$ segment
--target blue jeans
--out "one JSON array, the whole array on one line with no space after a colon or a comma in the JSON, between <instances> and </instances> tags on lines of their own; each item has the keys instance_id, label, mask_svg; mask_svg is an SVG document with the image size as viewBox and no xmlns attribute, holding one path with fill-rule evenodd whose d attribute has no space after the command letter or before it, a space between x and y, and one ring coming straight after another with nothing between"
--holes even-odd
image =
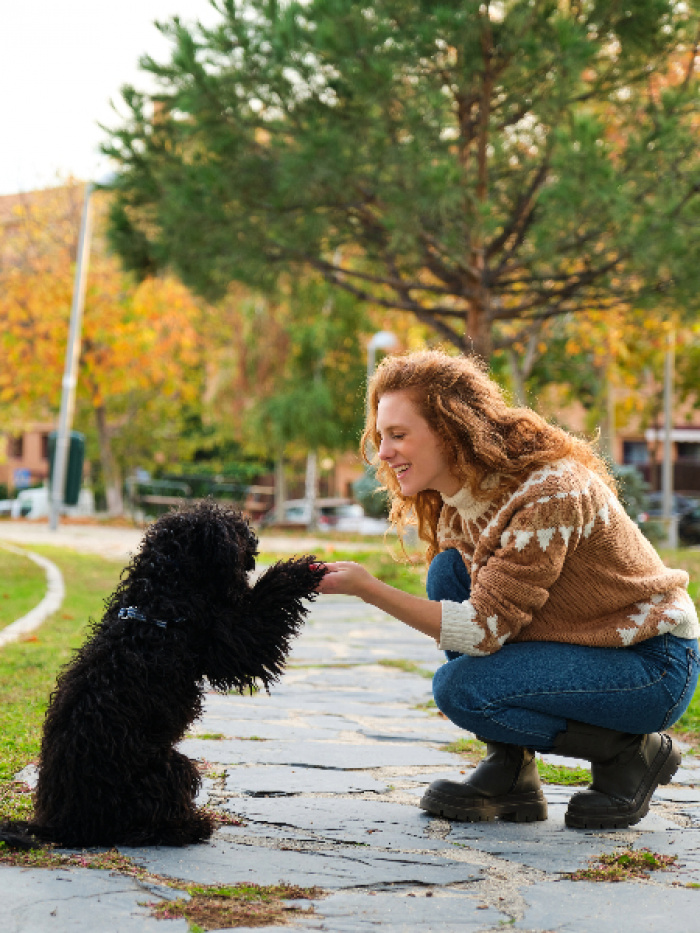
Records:
<instances>
[{"instance_id":1,"label":"blue jeans","mask_svg":"<svg viewBox=\"0 0 700 933\"><path fill-rule=\"evenodd\" d=\"M437 670L432 682L436 706L455 724L489 741L520 745L542 752L551 751L556 735L566 729L567 719L630 733L648 733L667 728L679 719L691 701L700 673L698 642L665 634L625 648L601 648L542 641L508 643L489 657L474 657L446 651L448 662ZM428 599L462 602L470 597L471 580L458 551L451 548L437 555L430 565L427 581Z\"/></svg>"}]
</instances>

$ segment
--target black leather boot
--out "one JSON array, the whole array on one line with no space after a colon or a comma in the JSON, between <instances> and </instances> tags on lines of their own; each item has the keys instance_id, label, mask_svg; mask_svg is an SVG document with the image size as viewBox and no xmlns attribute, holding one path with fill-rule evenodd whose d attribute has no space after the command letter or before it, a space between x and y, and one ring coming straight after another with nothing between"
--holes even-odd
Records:
<instances>
[{"instance_id":1,"label":"black leather boot","mask_svg":"<svg viewBox=\"0 0 700 933\"><path fill-rule=\"evenodd\" d=\"M469 822L490 821L498 817L506 820L520 822L540 821L547 819L547 803L542 792L534 752L515 745L487 742L487 755L477 766L472 774L463 782L439 780L432 783L420 801L420 807L430 813L447 818Z\"/></svg>"},{"instance_id":2,"label":"black leather boot","mask_svg":"<svg viewBox=\"0 0 700 933\"><path fill-rule=\"evenodd\" d=\"M568 722L567 730L556 737L553 753L584 759L591 762L592 782L586 790L576 794L571 798L565 817L566 825L573 828L594 829L626 828L639 822L649 811L651 797L658 785L669 783L681 763L681 752L672 738L665 733L631 734L575 722Z\"/></svg>"}]
</instances>

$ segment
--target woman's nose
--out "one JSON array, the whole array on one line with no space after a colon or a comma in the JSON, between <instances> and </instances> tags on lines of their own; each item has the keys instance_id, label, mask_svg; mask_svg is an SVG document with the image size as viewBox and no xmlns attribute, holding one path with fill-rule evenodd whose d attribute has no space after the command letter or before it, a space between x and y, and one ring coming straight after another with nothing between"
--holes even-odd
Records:
<instances>
[{"instance_id":1,"label":"woman's nose","mask_svg":"<svg viewBox=\"0 0 700 933\"><path fill-rule=\"evenodd\" d=\"M386 439L383 438L380 444L378 457L382 460L388 460L392 455L393 451L391 446Z\"/></svg>"}]
</instances>

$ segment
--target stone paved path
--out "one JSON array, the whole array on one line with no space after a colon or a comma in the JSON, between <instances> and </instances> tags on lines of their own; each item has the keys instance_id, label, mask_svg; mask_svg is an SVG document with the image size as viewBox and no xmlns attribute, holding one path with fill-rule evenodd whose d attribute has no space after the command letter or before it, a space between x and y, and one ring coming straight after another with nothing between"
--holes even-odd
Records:
<instances>
[{"instance_id":1,"label":"stone paved path","mask_svg":"<svg viewBox=\"0 0 700 933\"><path fill-rule=\"evenodd\" d=\"M220 828L210 843L184 849L150 848L121 850L154 874L206 883L250 881L320 886L329 894L313 903L314 913L294 919L290 929L356 933L367 931L496 931L506 928L533 933L617 933L622 929L654 933L670 923L678 931L700 930L700 761L687 758L674 783L657 794L650 815L632 830L616 832L571 831L563 825L569 789L547 786L551 814L548 822L520 825L508 823L459 824L429 817L416 807L424 787L438 776L456 776L468 770L463 760L440 747L464 734L423 706L430 698L430 679L379 663L385 659L410 660L432 671L442 662L432 642L358 601L343 597L322 597L315 603L302 636L297 640L286 676L271 694L248 697L208 695L205 714L182 750L212 765L200 798L240 817L244 825ZM3 932L40 933L47 931L187 931L185 920L153 920L143 903L165 893L126 877L78 868L55 871L0 868L0 897ZM629 846L678 855L679 868L650 875L647 881L602 884L568 881L567 874L587 865L588 858Z\"/></svg>"}]
</instances>

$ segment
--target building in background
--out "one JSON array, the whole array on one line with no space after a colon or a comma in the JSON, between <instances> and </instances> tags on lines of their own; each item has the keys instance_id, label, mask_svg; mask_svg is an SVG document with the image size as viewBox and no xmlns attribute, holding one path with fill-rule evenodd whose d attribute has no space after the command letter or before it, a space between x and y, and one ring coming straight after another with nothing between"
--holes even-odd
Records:
<instances>
[{"instance_id":1,"label":"building in background","mask_svg":"<svg viewBox=\"0 0 700 933\"><path fill-rule=\"evenodd\" d=\"M4 486L10 495L23 489L48 483L49 475L49 433L55 429L55 425L46 423L28 423L16 431L0 434L0 486Z\"/></svg>"}]
</instances>

